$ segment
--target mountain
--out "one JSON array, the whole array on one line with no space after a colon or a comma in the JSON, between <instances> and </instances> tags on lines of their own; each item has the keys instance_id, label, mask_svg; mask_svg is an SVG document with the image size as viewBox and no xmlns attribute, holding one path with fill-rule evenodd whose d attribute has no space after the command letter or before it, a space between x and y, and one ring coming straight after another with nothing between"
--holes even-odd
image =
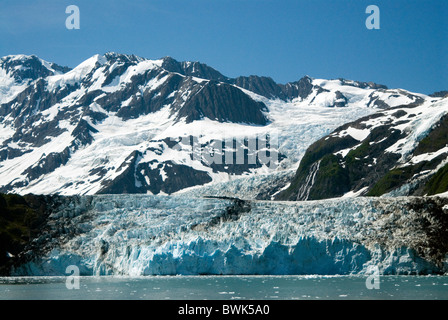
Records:
<instances>
[{"instance_id":1,"label":"mountain","mask_svg":"<svg viewBox=\"0 0 448 320\"><path fill-rule=\"evenodd\" d=\"M156 60L116 53L93 56L72 69L47 62L35 56L7 56L0 59L0 192L27 194L80 194L135 193L170 194L204 186L208 187L221 183L243 181L264 175L277 181L253 197L269 198L285 187L287 178L296 170L307 147L340 126L383 109L405 105L425 103L435 98L368 82L360 82L342 79L328 80L316 79L306 76L295 82L279 84L267 77L254 76L230 78L201 62L179 62L169 57Z\"/></svg>"},{"instance_id":2,"label":"mountain","mask_svg":"<svg viewBox=\"0 0 448 320\"><path fill-rule=\"evenodd\" d=\"M440 96L407 105L402 105L385 109L342 126L330 134L313 143L307 150L289 187L276 196L278 200L310 200L359 195L376 196L387 195L416 196L440 194L448 191L448 97L442 98Z\"/></svg>"}]
</instances>

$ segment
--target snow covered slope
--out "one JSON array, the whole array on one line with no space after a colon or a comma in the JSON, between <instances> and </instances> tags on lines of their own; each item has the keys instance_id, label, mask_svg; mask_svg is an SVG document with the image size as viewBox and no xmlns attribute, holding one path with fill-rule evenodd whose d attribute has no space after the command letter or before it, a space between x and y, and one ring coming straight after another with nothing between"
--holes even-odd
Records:
<instances>
[{"instance_id":1,"label":"snow covered slope","mask_svg":"<svg viewBox=\"0 0 448 320\"><path fill-rule=\"evenodd\" d=\"M269 78L256 76L228 78L206 65L198 62L180 62L168 57L157 60L150 60L132 55L109 53L89 58L74 69L64 68L32 56L10 56L0 59L0 192L47 194L56 193L68 195L76 194L135 193L170 194L204 185L208 188L226 182L243 185L254 182L261 175L278 183L258 194L249 191L246 195L255 198L268 198L286 186L284 176L293 173L308 146L341 125L372 113L379 109L426 101L429 97L375 84L345 80L326 80L304 77L298 81L282 85ZM241 151L243 155L243 162L233 161ZM250 147L251 140L258 143L255 148ZM264 147L259 143L272 138Z\"/></svg>"},{"instance_id":2,"label":"snow covered slope","mask_svg":"<svg viewBox=\"0 0 448 320\"><path fill-rule=\"evenodd\" d=\"M374 266L378 267L381 274L421 274L442 273L448 271L447 218L448 198L360 198L297 202L247 201L235 199L195 198L183 196L123 195L67 196L49 201L52 209L40 233L22 253L17 254L14 275L65 275L66 266L77 265L83 275L157 275L194 274L366 274Z\"/></svg>"},{"instance_id":3,"label":"snow covered slope","mask_svg":"<svg viewBox=\"0 0 448 320\"><path fill-rule=\"evenodd\" d=\"M312 144L307 151L289 188L281 192L277 197L286 200L307 200L346 196L367 195L371 196L390 195L432 195L448 191L448 176L447 172L448 152L448 98L433 97L420 102L386 109L342 126L327 136Z\"/></svg>"}]
</instances>

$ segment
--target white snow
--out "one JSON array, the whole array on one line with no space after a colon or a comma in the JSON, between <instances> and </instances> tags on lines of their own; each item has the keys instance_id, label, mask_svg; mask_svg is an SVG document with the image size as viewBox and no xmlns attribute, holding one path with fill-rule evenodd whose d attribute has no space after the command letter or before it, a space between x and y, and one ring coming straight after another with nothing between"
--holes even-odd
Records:
<instances>
[{"instance_id":1,"label":"white snow","mask_svg":"<svg viewBox=\"0 0 448 320\"><path fill-rule=\"evenodd\" d=\"M430 131L433 125L439 121L444 114L448 113L448 99L444 99L433 103L428 101L417 107L410 109L412 113L420 115L417 117L411 118L411 121L395 128L407 133L406 137L398 141L386 150L388 152L402 154L401 162L405 162L420 140L424 138Z\"/></svg>"},{"instance_id":2,"label":"white snow","mask_svg":"<svg viewBox=\"0 0 448 320\"><path fill-rule=\"evenodd\" d=\"M351 198L360 196L364 194L368 189L368 187L364 187L359 190L355 192L356 191L350 191L343 195L342 198Z\"/></svg>"},{"instance_id":3,"label":"white snow","mask_svg":"<svg viewBox=\"0 0 448 320\"><path fill-rule=\"evenodd\" d=\"M448 146L445 147L440 149L435 152L422 154L415 156L409 161L413 164L415 164L424 161L430 161L441 155L445 153L448 153Z\"/></svg>"},{"instance_id":4,"label":"white snow","mask_svg":"<svg viewBox=\"0 0 448 320\"><path fill-rule=\"evenodd\" d=\"M340 133L340 136L343 137L348 135L355 139L355 140L362 141L367 138L370 133L370 130L368 129L358 129L350 127Z\"/></svg>"},{"instance_id":5,"label":"white snow","mask_svg":"<svg viewBox=\"0 0 448 320\"><path fill-rule=\"evenodd\" d=\"M344 149L334 153L334 155L339 155L343 158L345 158L347 154L351 151L356 149L360 146L362 145L360 144L358 144L353 147Z\"/></svg>"},{"instance_id":6,"label":"white snow","mask_svg":"<svg viewBox=\"0 0 448 320\"><path fill-rule=\"evenodd\" d=\"M109 67L105 66L96 70L92 78L96 80L93 85L89 87L88 91L102 90L102 91L110 93L121 89L126 86L126 84L131 82L132 77L146 72L155 68L159 68L161 65L161 60L142 60L137 64L130 67L121 75L116 77L110 84L104 85L106 78L104 74L106 70L110 73L119 65L116 63ZM148 82L145 87L154 90L159 86L166 80L168 76L166 75L160 79L159 78L155 78Z\"/></svg>"},{"instance_id":7,"label":"white snow","mask_svg":"<svg viewBox=\"0 0 448 320\"><path fill-rule=\"evenodd\" d=\"M104 57L99 55L95 55L80 64L75 68L68 72L64 74L60 74L48 77L47 80L47 90L53 92L57 88L62 87L68 84L70 85L74 85L79 82L85 77L94 69L97 64L103 65L106 61Z\"/></svg>"},{"instance_id":8,"label":"white snow","mask_svg":"<svg viewBox=\"0 0 448 320\"><path fill-rule=\"evenodd\" d=\"M23 83L17 83L13 77L12 77L8 74L6 72L3 68L0 68L0 104L6 103L12 100L19 94L24 90L27 88L28 84L27 82Z\"/></svg>"}]
</instances>

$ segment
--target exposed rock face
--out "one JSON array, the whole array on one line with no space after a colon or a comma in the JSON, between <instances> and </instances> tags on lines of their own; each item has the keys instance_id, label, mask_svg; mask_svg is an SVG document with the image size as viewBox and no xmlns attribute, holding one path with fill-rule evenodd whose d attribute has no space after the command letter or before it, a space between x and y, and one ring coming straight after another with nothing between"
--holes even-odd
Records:
<instances>
[{"instance_id":1,"label":"exposed rock face","mask_svg":"<svg viewBox=\"0 0 448 320\"><path fill-rule=\"evenodd\" d=\"M248 123L258 125L265 125L269 122L263 112L268 112L267 108L263 103L254 101L240 90L233 86L226 84L210 81L180 109L177 115L178 119L185 118L187 122L192 122L195 120L200 120L204 117L222 122Z\"/></svg>"},{"instance_id":2,"label":"exposed rock face","mask_svg":"<svg viewBox=\"0 0 448 320\"><path fill-rule=\"evenodd\" d=\"M444 90L442 91L436 92L430 95L432 97L438 97L443 98L448 96L448 91Z\"/></svg>"},{"instance_id":3,"label":"exposed rock face","mask_svg":"<svg viewBox=\"0 0 448 320\"><path fill-rule=\"evenodd\" d=\"M58 210L65 204L74 200L72 199L66 199L56 196L30 195L22 196L11 194L0 194L0 275L4 276L10 274L11 268L26 261L21 259L25 253L32 248L32 254L37 256L47 251L44 243L50 239L44 235L50 230L51 222L49 216L54 210ZM76 203L72 201L72 206Z\"/></svg>"}]
</instances>

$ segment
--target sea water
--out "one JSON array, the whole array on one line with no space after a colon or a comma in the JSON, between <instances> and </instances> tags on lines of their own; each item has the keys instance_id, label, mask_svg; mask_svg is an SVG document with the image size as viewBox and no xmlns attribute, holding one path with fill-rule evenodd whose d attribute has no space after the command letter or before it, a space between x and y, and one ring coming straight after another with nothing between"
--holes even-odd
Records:
<instances>
[{"instance_id":1,"label":"sea water","mask_svg":"<svg viewBox=\"0 0 448 320\"><path fill-rule=\"evenodd\" d=\"M409 299L428 300L448 300L448 276L381 276L378 280L378 286L373 287L367 285L367 277L359 276L156 276L134 277L106 276L93 277L78 277L74 287L67 277L6 277L0 278L0 300L47 300L95 300L99 299L116 300L141 300L246 300L273 300L309 299L324 300L349 299L353 300L364 299L397 300Z\"/></svg>"}]
</instances>

